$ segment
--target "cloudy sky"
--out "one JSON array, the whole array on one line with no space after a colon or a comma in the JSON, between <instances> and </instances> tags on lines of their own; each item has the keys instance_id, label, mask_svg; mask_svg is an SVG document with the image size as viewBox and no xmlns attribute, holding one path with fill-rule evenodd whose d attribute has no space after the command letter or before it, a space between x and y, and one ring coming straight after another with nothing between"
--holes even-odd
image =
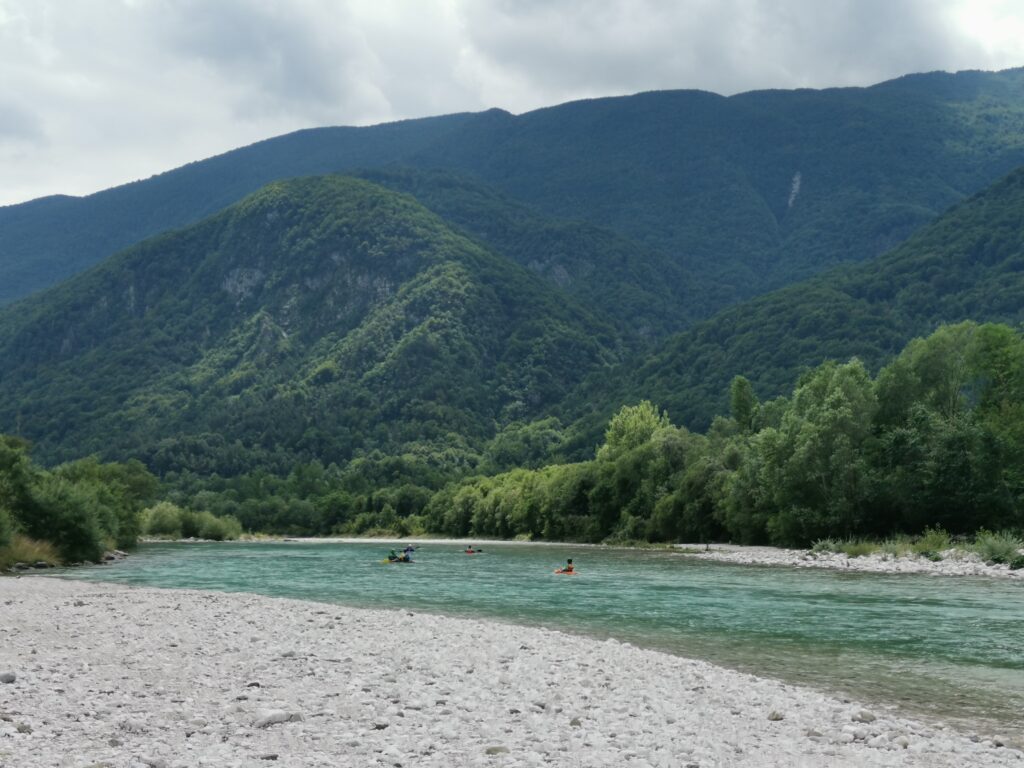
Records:
<instances>
[{"instance_id":1,"label":"cloudy sky","mask_svg":"<svg viewBox=\"0 0 1024 768\"><path fill-rule=\"evenodd\" d=\"M302 127L345 124L362 125L409 117L500 107L516 113L577 98L671 88L698 88L729 94L752 89L865 85L914 71L1005 68L1024 65L1024 1L1007 0L0 0L0 206L52 193L86 194Z\"/></svg>"}]
</instances>

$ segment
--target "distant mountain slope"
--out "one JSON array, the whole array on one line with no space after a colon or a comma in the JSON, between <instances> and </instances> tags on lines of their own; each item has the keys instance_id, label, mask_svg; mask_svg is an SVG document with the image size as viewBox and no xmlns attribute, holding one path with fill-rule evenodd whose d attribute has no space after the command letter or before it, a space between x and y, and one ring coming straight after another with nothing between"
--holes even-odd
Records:
<instances>
[{"instance_id":1,"label":"distant mountain slope","mask_svg":"<svg viewBox=\"0 0 1024 768\"><path fill-rule=\"evenodd\" d=\"M359 450L426 451L437 463L462 461L504 421L535 417L559 401L589 370L614 363L619 356L617 334L552 285L452 231L412 199L355 178L323 177L276 183L198 225L146 241L55 288L0 311L0 432L15 432L35 441L40 458L54 460L95 452L105 456L140 456L162 472L182 469L229 474L260 467L286 471L296 459L343 462Z\"/></svg>"},{"instance_id":2,"label":"distant mountain slope","mask_svg":"<svg viewBox=\"0 0 1024 768\"><path fill-rule=\"evenodd\" d=\"M680 330L709 313L709 307L720 305L724 297L715 295L716 284L684 269L663 251L642 246L606 228L584 222L548 217L465 175L442 171L420 171L412 169L363 170L356 175L384 186L413 195L422 204L475 239L519 263L606 316L626 334L636 337L658 337Z\"/></svg>"},{"instance_id":3,"label":"distant mountain slope","mask_svg":"<svg viewBox=\"0 0 1024 768\"><path fill-rule=\"evenodd\" d=\"M396 165L455 170L471 175L545 214L590 222L667 254L685 272L716 284L708 295L708 311L818 272L839 262L868 258L889 249L949 206L1024 163L1024 69L992 73L969 72L910 76L868 88L753 92L727 98L703 92L673 91L577 102L515 116L496 110L360 129L331 128L280 137L121 188L78 199L59 198L0 209L0 303L55 282L139 238L198 219L277 177Z\"/></svg>"},{"instance_id":4,"label":"distant mountain slope","mask_svg":"<svg viewBox=\"0 0 1024 768\"><path fill-rule=\"evenodd\" d=\"M463 114L385 124L365 128L339 127L304 130L267 140L145 179L80 198L61 196L50 197L15 206L0 207L0 305L59 282L119 250L154 235L194 223L222 209L275 180L334 172L344 168L387 164L408 153L417 151L475 115Z\"/></svg>"},{"instance_id":5,"label":"distant mountain slope","mask_svg":"<svg viewBox=\"0 0 1024 768\"><path fill-rule=\"evenodd\" d=\"M617 379L606 374L586 383L568 403L582 419L579 432L592 436L611 412L623 403L647 398L667 409L675 422L703 429L715 414L728 413L727 390L733 375L748 376L763 399L790 391L800 370L830 358L843 361L856 356L875 369L913 337L929 334L939 324L966 320L999 321L1017 325L1024 321L1024 172L1023 168L954 208L892 252L864 264L845 266L801 283L740 304L666 341L651 357L625 365ZM586 415L577 404L589 403L593 410Z\"/></svg>"}]
</instances>

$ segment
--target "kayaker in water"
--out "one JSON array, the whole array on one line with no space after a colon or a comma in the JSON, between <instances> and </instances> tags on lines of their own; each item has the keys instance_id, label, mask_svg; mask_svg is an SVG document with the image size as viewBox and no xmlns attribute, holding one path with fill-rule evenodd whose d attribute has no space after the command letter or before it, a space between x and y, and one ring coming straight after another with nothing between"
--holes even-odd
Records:
<instances>
[{"instance_id":1,"label":"kayaker in water","mask_svg":"<svg viewBox=\"0 0 1024 768\"><path fill-rule=\"evenodd\" d=\"M403 550L402 554L398 554L394 548L390 550L387 556L387 561L390 562L409 563L413 562L411 558L410 550L408 549Z\"/></svg>"},{"instance_id":2,"label":"kayaker in water","mask_svg":"<svg viewBox=\"0 0 1024 768\"><path fill-rule=\"evenodd\" d=\"M555 572L557 574L572 574L576 573L574 567L573 561L570 557L564 567L556 569Z\"/></svg>"}]
</instances>

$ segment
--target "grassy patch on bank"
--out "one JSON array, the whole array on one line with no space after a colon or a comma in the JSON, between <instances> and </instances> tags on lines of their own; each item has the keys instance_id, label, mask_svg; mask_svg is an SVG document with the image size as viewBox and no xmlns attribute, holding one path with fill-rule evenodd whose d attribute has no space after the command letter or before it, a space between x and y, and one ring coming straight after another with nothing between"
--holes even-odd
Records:
<instances>
[{"instance_id":1,"label":"grassy patch on bank","mask_svg":"<svg viewBox=\"0 0 1024 768\"><path fill-rule=\"evenodd\" d=\"M942 560L950 552L976 553L986 564L1007 564L1014 570L1024 568L1024 539L1019 535L1010 531L993 532L982 529L975 534L971 542L955 543L947 532L940 527L927 529L917 537L900 535L881 541L859 538L837 539L820 539L813 544L810 551L816 555L833 553L844 554L851 558L873 555L880 555L895 558L899 557L918 556L934 561Z\"/></svg>"},{"instance_id":2,"label":"grassy patch on bank","mask_svg":"<svg viewBox=\"0 0 1024 768\"><path fill-rule=\"evenodd\" d=\"M1024 567L1024 558L1021 554L1024 544L1021 537L1009 532L1002 532L994 533L982 529L975 537L974 549L981 559L988 563L1007 564L1014 570Z\"/></svg>"},{"instance_id":3,"label":"grassy patch on bank","mask_svg":"<svg viewBox=\"0 0 1024 768\"><path fill-rule=\"evenodd\" d=\"M13 534L6 546L0 548L0 571L7 570L17 563L33 564L39 562L45 562L51 566L57 566L63 563L54 545L49 542L36 540L20 534Z\"/></svg>"}]
</instances>

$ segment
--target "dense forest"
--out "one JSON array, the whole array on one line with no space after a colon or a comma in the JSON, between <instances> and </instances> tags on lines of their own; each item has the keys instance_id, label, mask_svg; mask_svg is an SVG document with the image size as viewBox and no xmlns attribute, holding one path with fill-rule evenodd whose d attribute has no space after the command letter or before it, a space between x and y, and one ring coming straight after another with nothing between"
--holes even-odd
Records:
<instances>
[{"instance_id":1,"label":"dense forest","mask_svg":"<svg viewBox=\"0 0 1024 768\"><path fill-rule=\"evenodd\" d=\"M258 469L284 475L294 463L316 459L340 464L376 453L415 456L424 473L445 474L474 463L496 425L540 418L591 370L609 367L621 358L624 343L615 328L530 271L455 232L411 198L354 178L319 177L274 184L199 225L143 243L62 285L0 311L0 429L31 438L39 459L50 464L95 451L108 460L135 456L160 475L181 471L231 476Z\"/></svg>"},{"instance_id":2,"label":"dense forest","mask_svg":"<svg viewBox=\"0 0 1024 768\"><path fill-rule=\"evenodd\" d=\"M562 439L558 423L549 419L506 432L491 442L482 471L450 483L416 472L414 456L359 460L344 468L314 463L295 467L286 478L254 473L230 479L172 478L176 502L238 517L245 528L291 534L440 533L459 536L597 541L726 541L806 546L818 539L917 533L931 526L964 535L980 529L1024 529L1024 336L1004 325L961 323L913 341L873 378L857 359L845 363L827 362L802 374L789 396L759 403L748 380L738 376L729 388L730 414L716 417L704 435L673 425L666 414L647 401L621 408L607 425L604 440L591 460L542 466L538 460Z\"/></svg>"},{"instance_id":3,"label":"dense forest","mask_svg":"<svg viewBox=\"0 0 1024 768\"><path fill-rule=\"evenodd\" d=\"M0 442L0 500L0 551L14 530L51 541L66 561L97 559L103 539L128 546L144 525L149 534L222 538L248 531L284 534L414 534L600 542L732 542L808 546L821 539L878 538L935 529L957 535L1024 528L1024 336L1005 325L966 323L943 327L926 338L914 340L873 378L856 358L846 363L826 362L802 375L789 396L760 403L747 379L736 377L730 386L730 415L716 417L704 435L673 425L666 414L648 401L622 407L608 423L604 439L591 460L528 468L560 441L559 424L549 419L506 432L491 442L486 463L462 476L426 475L414 457L370 457L341 467L314 462L295 466L285 478L258 471L229 478L171 475L165 478L164 501L140 516L142 505L156 495L156 480L137 462L104 465L88 458L45 472L30 463L23 443L9 437Z\"/></svg>"}]
</instances>

